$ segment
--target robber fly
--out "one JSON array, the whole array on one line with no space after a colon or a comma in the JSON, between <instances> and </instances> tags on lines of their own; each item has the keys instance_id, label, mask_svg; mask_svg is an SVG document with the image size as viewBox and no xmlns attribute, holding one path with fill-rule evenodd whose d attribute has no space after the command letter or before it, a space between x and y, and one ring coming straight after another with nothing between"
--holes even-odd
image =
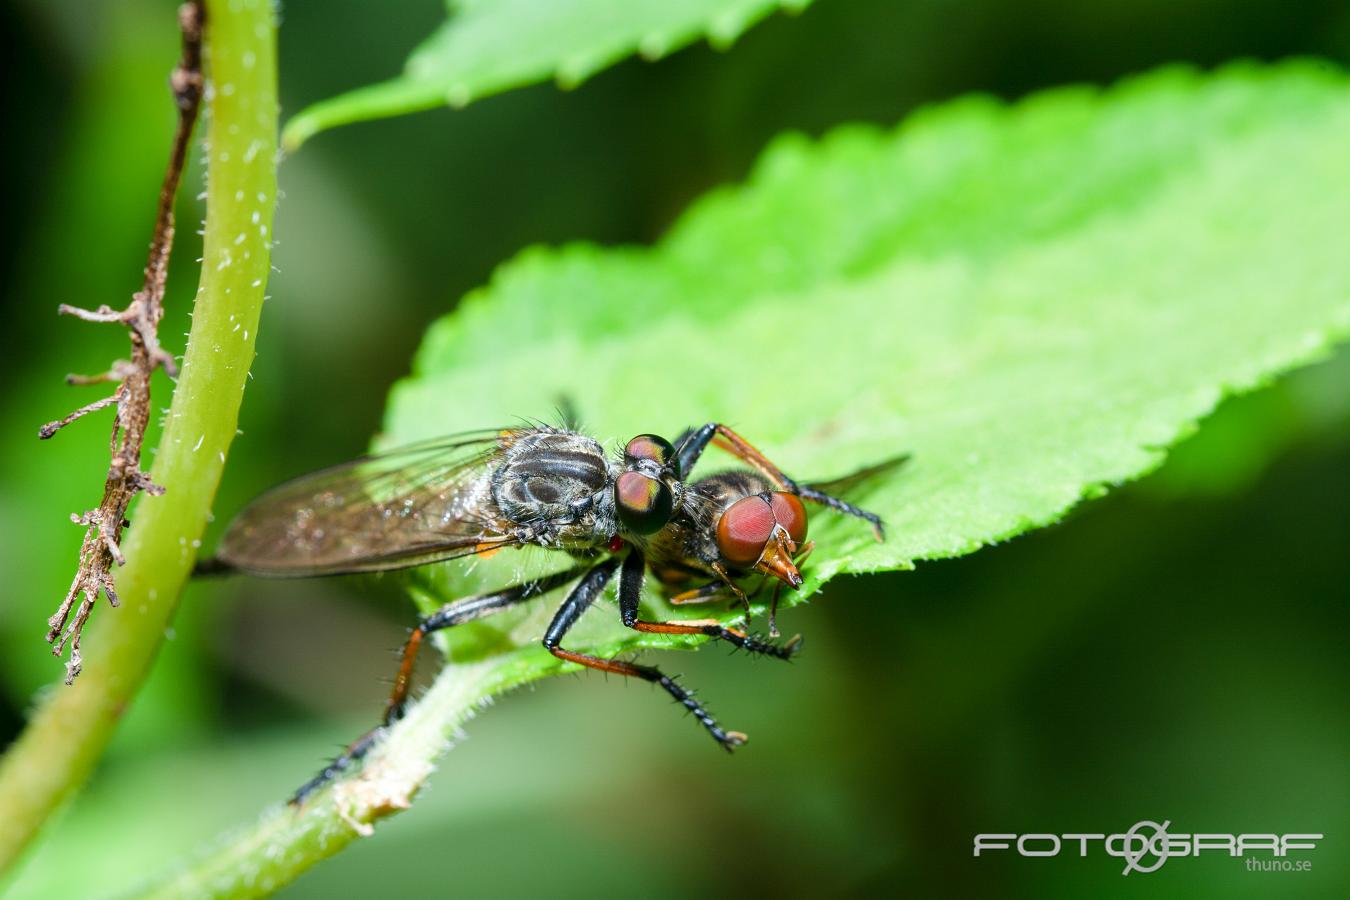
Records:
<instances>
[{"instance_id":1,"label":"robber fly","mask_svg":"<svg viewBox=\"0 0 1350 900\"><path fill-rule=\"evenodd\" d=\"M416 657L425 638L433 632L472 621L573 584L542 639L545 649L563 661L659 684L729 752L746 741L743 733L724 730L688 691L654 667L572 651L563 646L564 637L618 572L622 624L641 632L703 634L755 653L788 659L796 648L763 641L714 621L658 622L640 619L639 602L649 555L662 578L703 576L745 600L736 579L758 570L795 589L802 579L792 560L804 554L805 499L868 521L881 540L881 519L813 486L796 483L735 432L717 422L684 433L676 445L649 433L632 438L617 457L609 457L597 440L571 429L539 425L471 432L394 451L303 476L263 495L239 514L227 528L216 556L198 568L202 571L235 571L264 576L308 576L392 570L531 545L571 554L577 564L565 570L452 602L423 619L409 635L381 725L362 736L292 797L294 804L362 758L387 726L403 717ZM686 485L690 471L711 442L752 466L756 473L725 474ZM715 596L716 591L704 585L690 599Z\"/></svg>"}]
</instances>

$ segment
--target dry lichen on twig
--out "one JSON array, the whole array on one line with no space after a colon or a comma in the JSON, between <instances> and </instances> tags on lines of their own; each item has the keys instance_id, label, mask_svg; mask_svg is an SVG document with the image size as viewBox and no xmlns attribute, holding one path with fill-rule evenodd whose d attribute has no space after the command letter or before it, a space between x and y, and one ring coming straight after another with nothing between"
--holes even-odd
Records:
<instances>
[{"instance_id":1,"label":"dry lichen on twig","mask_svg":"<svg viewBox=\"0 0 1350 900\"><path fill-rule=\"evenodd\" d=\"M102 305L92 311L62 304L58 312L88 321L122 324L130 331L131 359L115 361L107 372L91 376L66 376L69 384L117 383L114 392L40 428L39 438L48 439L65 426L90 413L109 406L116 407L110 442L111 459L100 507L70 517L86 529L76 574L69 591L48 624L46 639L59 657L70 644L66 683L71 683L81 670L80 634L101 591L113 607L119 604L111 568L125 562L119 545L130 501L138 492L163 493L140 468L143 439L150 416L150 378L160 366L172 377L176 375L175 359L161 347L156 333L162 316L168 264L174 236L173 208L203 92L202 33L205 17L204 3L195 0L180 7L179 20L182 33L182 55L170 78L170 85L179 114L167 171L160 191L151 245L142 286L125 309L118 310ZM83 597L72 621L71 609Z\"/></svg>"}]
</instances>

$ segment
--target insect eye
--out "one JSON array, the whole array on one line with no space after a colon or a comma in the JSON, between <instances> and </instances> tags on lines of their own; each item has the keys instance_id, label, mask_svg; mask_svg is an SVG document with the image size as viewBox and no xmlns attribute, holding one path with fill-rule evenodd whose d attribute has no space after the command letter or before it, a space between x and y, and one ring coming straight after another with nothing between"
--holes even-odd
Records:
<instances>
[{"instance_id":1,"label":"insect eye","mask_svg":"<svg viewBox=\"0 0 1350 900\"><path fill-rule=\"evenodd\" d=\"M662 482L637 472L626 472L619 476L615 485L616 512L621 523L632 532L639 534L650 534L660 530L670 520L673 510L673 498L670 489Z\"/></svg>"},{"instance_id":2,"label":"insect eye","mask_svg":"<svg viewBox=\"0 0 1350 900\"><path fill-rule=\"evenodd\" d=\"M785 492L775 492L770 495L769 501L777 523L785 529L794 543L799 544L804 543L807 533L807 513L801 501L796 495Z\"/></svg>"},{"instance_id":3,"label":"insect eye","mask_svg":"<svg viewBox=\"0 0 1350 900\"><path fill-rule=\"evenodd\" d=\"M744 498L731 505L723 514L717 525L717 542L719 551L728 563L740 567L750 567L759 561L776 523L773 506L762 497L757 495Z\"/></svg>"},{"instance_id":4,"label":"insect eye","mask_svg":"<svg viewBox=\"0 0 1350 900\"><path fill-rule=\"evenodd\" d=\"M630 460L651 460L663 466L674 456L674 448L668 441L661 437L653 434L643 434L630 439L625 448L625 457Z\"/></svg>"}]
</instances>

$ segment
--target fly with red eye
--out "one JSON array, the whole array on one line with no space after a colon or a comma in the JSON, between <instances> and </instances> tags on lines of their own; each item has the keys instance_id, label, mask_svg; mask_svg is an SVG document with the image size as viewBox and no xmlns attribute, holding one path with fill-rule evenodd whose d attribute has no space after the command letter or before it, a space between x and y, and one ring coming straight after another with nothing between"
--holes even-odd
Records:
<instances>
[{"instance_id":1,"label":"fly with red eye","mask_svg":"<svg viewBox=\"0 0 1350 900\"><path fill-rule=\"evenodd\" d=\"M719 473L687 485L684 517L663 529L644 548L652 573L668 588L672 604L683 605L732 598L741 604L749 621L751 597L769 584L773 587L768 613L769 637L778 637L776 614L782 588L798 589L803 582L799 567L815 547L808 539L808 515L801 496L826 496L832 505L848 506L834 497L905 462L903 455L827 483L794 485L799 493L782 489L767 476L755 471L731 471ZM746 590L740 583L758 574L766 577ZM796 638L786 646L796 646Z\"/></svg>"},{"instance_id":2,"label":"fly with red eye","mask_svg":"<svg viewBox=\"0 0 1350 900\"><path fill-rule=\"evenodd\" d=\"M421 621L409 635L381 725L359 738L291 798L294 804L356 763L406 710L414 663L426 636L572 585L541 641L549 652L565 662L657 683L703 725L720 746L730 751L745 741L743 733L724 730L688 691L654 667L572 651L563 646L565 636L616 575L622 624L641 632L703 634L752 652L787 659L796 647L766 642L711 620L696 622L647 621L638 616L649 552L655 565L682 556L666 548L682 544L685 573L710 575L744 598L734 579L751 570L764 571L795 587L802 582L793 563L807 552L804 499L868 520L881 538L880 519L813 486L796 484L727 426L711 423L685 433L675 445L651 433L632 438L618 458L607 457L597 442L575 430L542 425L480 431L398 450L299 478L262 496L243 510L227 528L216 557L200 564L199 573L241 572L267 576L307 576L390 570L531 545L568 553L576 563L562 571L449 603ZM687 485L688 474L710 443L724 448L756 470L740 476L754 480L730 488L745 505L723 502L709 493L726 475Z\"/></svg>"},{"instance_id":3,"label":"fly with red eye","mask_svg":"<svg viewBox=\"0 0 1350 900\"><path fill-rule=\"evenodd\" d=\"M753 471L726 471L686 485L680 516L637 548L645 555L654 575L670 589L672 604L703 603L730 595L743 606L747 624L751 615L750 596L764 586L764 581L747 592L739 582L755 574L767 575L774 586L768 619L770 637L777 637L776 610L783 586L796 590L804 583L798 567L815 546L807 540L808 516L803 500L870 522L877 540L885 538L880 518L836 496L903 464L909 458L903 454L831 482L802 484L791 479L741 437L722 424L713 423L686 433L679 439L677 455L688 461L680 470L687 477L693 461L711 443L753 466Z\"/></svg>"},{"instance_id":4,"label":"fly with red eye","mask_svg":"<svg viewBox=\"0 0 1350 900\"><path fill-rule=\"evenodd\" d=\"M805 544L807 525L806 509L794 494L781 491L763 491L734 501L722 514L717 525L716 540L723 559L739 568L754 568L776 576L793 587L800 586L801 576L791 562L799 547Z\"/></svg>"}]
</instances>

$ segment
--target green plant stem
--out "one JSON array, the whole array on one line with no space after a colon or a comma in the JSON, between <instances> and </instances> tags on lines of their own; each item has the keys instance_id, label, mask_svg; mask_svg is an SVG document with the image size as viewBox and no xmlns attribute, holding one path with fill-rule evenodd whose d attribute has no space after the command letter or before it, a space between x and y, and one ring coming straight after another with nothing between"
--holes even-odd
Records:
<instances>
[{"instance_id":1,"label":"green plant stem","mask_svg":"<svg viewBox=\"0 0 1350 900\"><path fill-rule=\"evenodd\" d=\"M355 838L370 834L374 821L407 808L417 790L434 769L434 759L445 750L452 735L490 696L539 676L540 668L522 659L529 651L515 651L515 662L495 656L473 664L446 665L429 692L368 756L360 774L316 795L302 807L278 806L265 811L254 825L235 832L198 859L137 892L138 896L164 898L193 897L241 898L267 895L294 880L310 867L345 848Z\"/></svg>"},{"instance_id":2,"label":"green plant stem","mask_svg":"<svg viewBox=\"0 0 1350 900\"><path fill-rule=\"evenodd\" d=\"M491 653L474 661L444 664L427 694L374 746L356 774L349 775L311 797L299 808L283 805L266 809L254 824L227 833L217 844L136 890L137 897L180 898L190 897L241 898L264 896L278 890L321 861L340 852L355 839L372 834L374 822L407 809L463 725L496 696L527 683L569 672L581 671L581 666L559 662L534 643L505 652ZM629 648L691 649L688 643L674 643L665 635L641 635L623 646ZM622 648L616 645L587 646L586 651L611 656Z\"/></svg>"},{"instance_id":3,"label":"green plant stem","mask_svg":"<svg viewBox=\"0 0 1350 900\"><path fill-rule=\"evenodd\" d=\"M53 811L85 780L109 741L117 723L147 675L191 569L232 439L250 364L269 267L275 183L277 113L274 28L271 0L233 0L208 4L205 44L209 77L208 188L202 271L187 351L151 477L166 490L162 497L143 496L122 549L129 562L115 574L122 608L101 610L87 639L84 674L74 686L53 689L0 765L0 872L13 863Z\"/></svg>"}]
</instances>

